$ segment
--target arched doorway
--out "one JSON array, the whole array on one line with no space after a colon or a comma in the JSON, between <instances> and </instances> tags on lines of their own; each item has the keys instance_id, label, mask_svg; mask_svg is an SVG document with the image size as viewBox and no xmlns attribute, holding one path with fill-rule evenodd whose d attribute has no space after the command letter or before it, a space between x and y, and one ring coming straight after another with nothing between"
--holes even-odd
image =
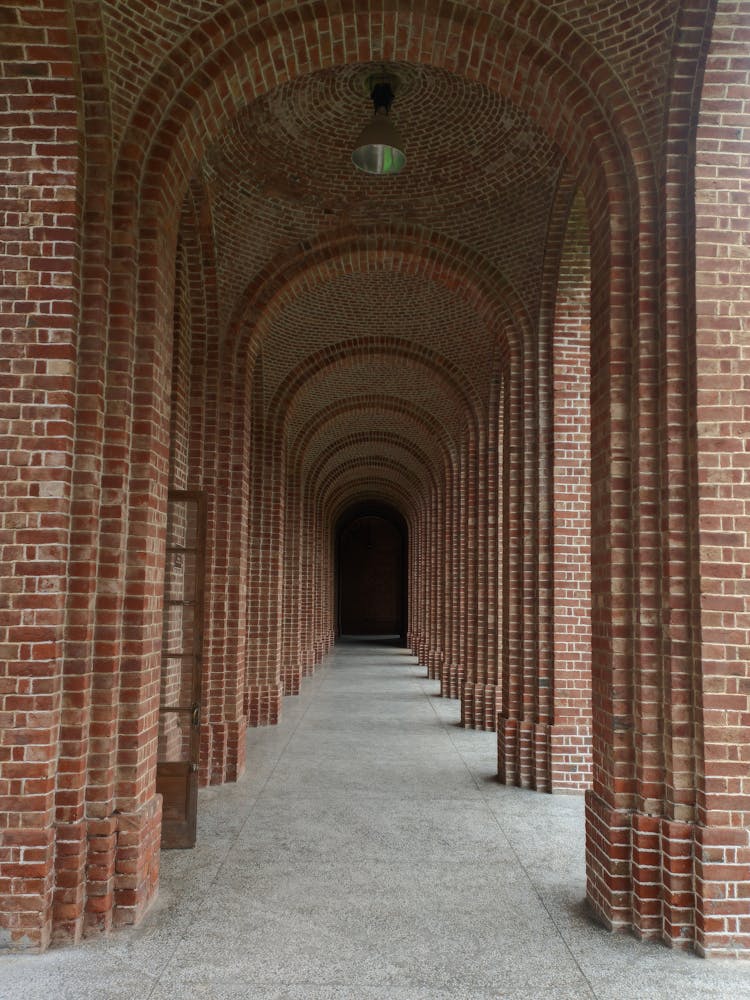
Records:
<instances>
[{"instance_id":1,"label":"arched doorway","mask_svg":"<svg viewBox=\"0 0 750 1000\"><path fill-rule=\"evenodd\" d=\"M407 529L403 518L396 509L382 503L360 504L349 509L339 520L336 531L337 567L337 631L339 635L398 636L401 642L405 641L407 621L407 583L406 578L407 556Z\"/></svg>"}]
</instances>

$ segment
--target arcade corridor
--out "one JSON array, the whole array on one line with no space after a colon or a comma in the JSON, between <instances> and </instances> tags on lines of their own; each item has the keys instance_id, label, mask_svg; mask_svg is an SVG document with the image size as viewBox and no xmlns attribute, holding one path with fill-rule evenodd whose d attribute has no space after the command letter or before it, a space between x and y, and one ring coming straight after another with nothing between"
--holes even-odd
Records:
<instances>
[{"instance_id":1,"label":"arcade corridor","mask_svg":"<svg viewBox=\"0 0 750 1000\"><path fill-rule=\"evenodd\" d=\"M0 967L0 999L11 1000L344 1000L736 1000L750 995L750 967L744 963L702 962L695 957L606 932L592 922L584 907L583 804L579 797L537 795L497 784L493 736L458 728L456 703L436 697L436 687L405 649L349 641L339 646L290 706L278 728L249 731L248 750L256 767L234 787L202 791L199 840L194 852L170 852L163 856L160 901L139 928L39 956L5 959Z\"/></svg>"},{"instance_id":2,"label":"arcade corridor","mask_svg":"<svg viewBox=\"0 0 750 1000\"><path fill-rule=\"evenodd\" d=\"M0 268L0 953L40 953L37 976L69 961L72 944L95 958L131 953L160 998L186 970L184 949L230 963L238 953L220 927L239 922L248 972L278 983L367 979L377 992L402 975L428 991L449 971L456 995L507 976L554 975L578 997L583 969L598 996L609 996L588 946L602 939L576 909L584 897L598 925L642 940L604 943L624 978L697 968L671 949L718 960L750 953L750 0L21 0L0 7ZM542 879L534 852L559 823L578 824L552 854L575 847L576 889ZM369 666L356 649L326 660L340 636L399 633L410 652ZM485 747L477 782L456 751ZM333 961L342 926L360 930ZM228 913L237 887L248 887L239 916ZM267 787L262 780L274 750L284 751ZM532 950L508 953L521 929ZM330 792L324 825L313 812Z\"/></svg>"}]
</instances>

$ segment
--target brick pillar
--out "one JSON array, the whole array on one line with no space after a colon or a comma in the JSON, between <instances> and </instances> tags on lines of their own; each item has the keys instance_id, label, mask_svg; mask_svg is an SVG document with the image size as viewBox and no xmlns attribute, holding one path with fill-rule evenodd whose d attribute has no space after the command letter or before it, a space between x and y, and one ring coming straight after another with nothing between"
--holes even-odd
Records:
<instances>
[{"instance_id":1,"label":"brick pillar","mask_svg":"<svg viewBox=\"0 0 750 1000\"><path fill-rule=\"evenodd\" d=\"M283 586L283 641L281 657L282 677L285 695L298 694L301 686L302 662L300 647L300 601L301 553L300 526L301 522L299 476L298 467L289 467L286 478L285 499L285 525L284 529L285 547Z\"/></svg>"},{"instance_id":2,"label":"brick pillar","mask_svg":"<svg viewBox=\"0 0 750 1000\"><path fill-rule=\"evenodd\" d=\"M634 790L633 706L632 614L632 548L630 449L635 432L630 433L628 404L630 397L630 346L622 329L626 318L612 316L613 288L629 287L627 275L610 264L609 232L605 223L604 191L588 201L592 221L591 398L592 430L592 633L592 681L594 770L592 787L586 794L588 899L604 924L615 929L632 926L630 835Z\"/></svg>"},{"instance_id":3,"label":"brick pillar","mask_svg":"<svg viewBox=\"0 0 750 1000\"><path fill-rule=\"evenodd\" d=\"M249 724L254 726L278 723L283 693L281 673L281 623L284 497L282 479L284 467L282 436L272 414L267 414L264 396L262 360L258 357L253 382L254 392L252 438L253 443L250 575L248 590L248 641L246 665L246 710ZM318 649L319 634L316 638L316 661L320 655Z\"/></svg>"},{"instance_id":4,"label":"brick pillar","mask_svg":"<svg viewBox=\"0 0 750 1000\"><path fill-rule=\"evenodd\" d=\"M522 754L530 750L530 733L525 732L522 722L523 702L523 631L524 625L523 602L524 573L523 558L523 437L521 415L521 390L517 373L503 372L503 457L502 480L503 504L503 634L502 707L498 717L498 779L505 784L521 784L528 779L528 774L521 767Z\"/></svg>"},{"instance_id":5,"label":"brick pillar","mask_svg":"<svg viewBox=\"0 0 750 1000\"><path fill-rule=\"evenodd\" d=\"M0 588L4 596L0 633L0 688L4 712L0 747L0 950L42 950L51 935L56 828L55 799L57 759L71 779L70 811L59 801L63 840L70 844L72 880L80 878L80 795L80 747L60 745L65 615L72 491L79 235L75 214L79 209L79 128L77 87L66 2L13 5L2 10L3 78L4 160L0 183L4 237L2 338L3 374L0 402L4 441L0 486L4 526L0 539ZM80 895L76 894L68 902L72 923L80 923ZM37 60L46 57L50 63L39 73Z\"/></svg>"},{"instance_id":6,"label":"brick pillar","mask_svg":"<svg viewBox=\"0 0 750 1000\"><path fill-rule=\"evenodd\" d=\"M554 499L552 593L553 700L550 736L551 790L556 791L583 791L591 784L591 677L590 462L590 273L588 224L582 195L578 195L569 215L556 292L552 346L553 416L552 478Z\"/></svg>"},{"instance_id":7,"label":"brick pillar","mask_svg":"<svg viewBox=\"0 0 750 1000\"><path fill-rule=\"evenodd\" d=\"M247 631L248 548L247 544L250 491L249 451L250 447L250 415L244 402L250 394L245 372L230 359L226 359L222 372L223 383L218 439L223 445L218 451L216 474L211 478L215 486L210 499L207 536L209 581L216 581L207 591L205 662L203 677L200 778L202 784L216 784L237 779L244 771L246 718L244 704Z\"/></svg>"},{"instance_id":8,"label":"brick pillar","mask_svg":"<svg viewBox=\"0 0 750 1000\"><path fill-rule=\"evenodd\" d=\"M699 768L695 844L696 946L703 955L750 955L750 712L750 640L747 630L750 510L746 484L748 423L745 396L750 368L747 348L750 313L747 248L750 225L750 204L747 194L747 139L750 75L747 57L750 11L746 4L718 0L701 99L696 154L696 246L698 517L700 572L700 634L703 643L698 697Z\"/></svg>"}]
</instances>

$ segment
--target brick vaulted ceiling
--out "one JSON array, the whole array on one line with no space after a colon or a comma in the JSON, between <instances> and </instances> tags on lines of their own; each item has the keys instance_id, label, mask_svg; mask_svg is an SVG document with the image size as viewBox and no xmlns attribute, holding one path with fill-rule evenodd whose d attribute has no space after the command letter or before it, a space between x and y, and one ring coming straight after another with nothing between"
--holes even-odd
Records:
<instances>
[{"instance_id":1,"label":"brick vaulted ceiling","mask_svg":"<svg viewBox=\"0 0 750 1000\"><path fill-rule=\"evenodd\" d=\"M494 360L503 334L501 313L488 311L467 289L474 269L520 302L533 331L539 306L547 234L558 184L570 169L554 140L522 109L467 71L465 75L421 62L348 62L298 74L290 73L245 106L218 134L208 138L195 175L208 195L216 257L219 341L227 342L238 325L257 324L263 379L254 383L266 409L283 419L289 453L321 478L363 463L369 470L379 463L409 491L426 482L474 412L487 407ZM542 8L599 58L639 110L643 135L657 149L676 0L555 0L542 4L478 0L452 7L485 11L513 38L523 32L513 19L520 6ZM241 5L213 0L105 0L104 7L111 91L111 114L116 143L125 134L132 109L152 75L189 33L211 25ZM406 141L407 167L398 177L374 178L357 173L349 160L355 137L370 115L367 78L384 64L399 80L393 115ZM256 314L248 310L252 289L284 259L298 261ZM431 263L418 265L404 249L390 249L394 232L438 248ZM276 2L255 8L272 16L305 4ZM444 267L441 256L449 253L463 268ZM339 241L345 249L321 252Z\"/></svg>"}]
</instances>

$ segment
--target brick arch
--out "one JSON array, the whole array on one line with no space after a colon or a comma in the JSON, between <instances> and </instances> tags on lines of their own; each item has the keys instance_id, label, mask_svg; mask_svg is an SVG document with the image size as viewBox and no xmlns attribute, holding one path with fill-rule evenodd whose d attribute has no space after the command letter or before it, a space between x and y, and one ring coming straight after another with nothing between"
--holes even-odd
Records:
<instances>
[{"instance_id":1,"label":"brick arch","mask_svg":"<svg viewBox=\"0 0 750 1000\"><path fill-rule=\"evenodd\" d=\"M309 470L306 479L311 483L315 483L320 475L325 472L325 468L332 458L348 449L365 445L376 449L380 445L390 445L402 451L415 460L422 469L420 488L423 495L425 483L432 480L429 460L422 449L400 435L385 431L375 431L368 433L356 433L347 435L337 439L327 446L316 458ZM362 460L366 461L372 456L368 453L362 455Z\"/></svg>"},{"instance_id":2,"label":"brick arch","mask_svg":"<svg viewBox=\"0 0 750 1000\"><path fill-rule=\"evenodd\" d=\"M250 14L237 6L224 10L191 34L146 87L122 146L115 184L117 224L123 268L123 297L133 305L140 301L140 347L145 353L157 350L169 294L169 275L160 274L160 261L172 259L173 235L163 227L171 199L182 191L206 143L242 105L293 74L278 69L271 53L277 49L289 52L295 75L340 62L384 57L369 45L371 30L382 31L382 12L369 11L359 23L366 28L368 42L345 30L340 8L332 15L320 4L305 23L298 12L288 11L282 18L250 23ZM592 48L536 0L527 0L511 22L520 39L499 33L469 44L469 55L477 58L471 76L503 94L529 113L555 140L586 181L590 196L603 213L602 245L614 251L619 267L627 268L635 192L628 186L628 175L642 182L639 198L646 211L654 203L648 154L637 112L608 68ZM466 55L465 8L446 2L433 22L437 29L424 36L416 30L411 37L424 39L417 45L395 41L410 34L399 30L387 56L430 64L454 71L474 64ZM614 342L627 342L627 296L617 295L614 308L623 318L607 316L602 324ZM308 32L322 26L335 29L324 36L344 38L351 51L335 52L309 45ZM401 26L419 25L429 8L403 3L390 13ZM588 88L572 68L574 61L589 67L597 90ZM129 220L134 190L139 189L141 210L135 231ZM484 16L481 35L503 21ZM550 50L550 31L557 50L569 58L567 64ZM130 264L141 264L137 282L127 272ZM256 53L255 71L248 72L247 52ZM175 96L171 80L184 79L184 89ZM166 92L174 95L168 106L162 102Z\"/></svg>"},{"instance_id":3,"label":"brick arch","mask_svg":"<svg viewBox=\"0 0 750 1000\"><path fill-rule=\"evenodd\" d=\"M627 534L623 503L617 512L611 471L614 445L612 401L621 405L631 385L629 356L633 333L631 310L636 301L651 310L656 292L653 265L644 255L644 288L634 289L631 271L635 253L653 253L650 227L655 216L650 156L636 110L605 63L577 35L533 0L514 12L514 23L524 35L518 45L501 35L483 38L473 77L518 104L557 141L573 168L581 173L598 225L595 248L601 262L595 305L597 360L603 373L593 392L599 413L596 474L601 486L601 537L596 544L603 566L609 565L608 532ZM138 347L145 357L158 357L161 333L166 327L170 296L169 276L160 271L161 263L172 259L173 236L163 224L169 201L184 185L208 138L216 134L242 104L291 74L277 74L272 59L256 61L258 72L251 80L242 80L248 52L271 54L268 36L287 48L298 74L334 63L334 53L316 51L317 65L298 46L288 19L277 32L272 20L240 37L227 9L202 30L204 42L216 52L203 66L195 50L181 62L194 75L182 94L170 102L169 119L154 111L171 87L168 77L180 78L180 70L173 65L167 74L156 74L132 120L133 128L123 143L116 179L116 214L120 270L118 320L123 327L137 318ZM454 45L446 44L456 14L464 9L447 3L437 21L438 30L411 51L400 52L397 44L387 55L456 70L470 64L457 33ZM613 618L628 617L609 594L601 606L603 650L609 650ZM342 56L344 62L382 55L358 44ZM152 440L144 443L144 453L159 453L158 419L151 424ZM405 4L398 7L397 19L420 19L426 8L413 9ZM574 62L588 67L597 90L588 87L572 69ZM637 204L645 221L637 248L633 235ZM140 389L156 395L158 379L146 374ZM131 225L130 210L137 189L142 212ZM627 588L628 569L618 553L617 575ZM567 64L550 52L550 29L557 49L569 59ZM485 20L479 38L496 22ZM194 42L202 32L188 36ZM433 43L442 34L442 45Z\"/></svg>"},{"instance_id":4,"label":"brick arch","mask_svg":"<svg viewBox=\"0 0 750 1000\"><path fill-rule=\"evenodd\" d=\"M383 394L372 394L358 397L354 400L337 400L321 411L316 419L306 426L298 438L288 445L288 453L290 464L301 463L312 439L328 425L344 417L349 413L369 409L379 412L392 413L413 420L417 428L437 442L446 467L451 456L450 443L442 440L446 433L442 424L433 414L414 403Z\"/></svg>"},{"instance_id":5,"label":"brick arch","mask_svg":"<svg viewBox=\"0 0 750 1000\"><path fill-rule=\"evenodd\" d=\"M246 353L253 356L260 347L277 311L302 292L335 275L387 270L417 274L452 290L472 307L495 339L498 363L509 363L509 357L519 354L533 331L533 321L529 308L504 275L468 246L443 234L428 231L416 225L391 224L326 234L302 250L294 249L273 260L254 277L237 303L227 333L228 347L227 354L233 366L242 365Z\"/></svg>"},{"instance_id":6,"label":"brick arch","mask_svg":"<svg viewBox=\"0 0 750 1000\"><path fill-rule=\"evenodd\" d=\"M525 0L504 18L467 9L465 5L446 0L436 12L428 0L371 6L369 12L358 10L355 0L344 0L331 9L323 2L273 16L266 5L254 11L235 2L195 27L165 59L143 91L122 144L118 173L123 179L136 178L141 171L133 165L147 162L143 191L170 199L180 192L211 135L216 135L243 105L290 78L341 63L394 60L431 64L487 84L503 93L538 120L582 174L588 174L593 153L601 168L613 167L619 160L618 148L644 154L647 146L638 109L630 100L615 73L589 43L539 0ZM588 88L572 67L585 64L593 82ZM276 50L291 54L283 68L274 57ZM420 31L425 19L431 22L432 31ZM356 30L351 30L350 18L355 18ZM386 15L391 31L383 29Z\"/></svg>"},{"instance_id":7,"label":"brick arch","mask_svg":"<svg viewBox=\"0 0 750 1000\"><path fill-rule=\"evenodd\" d=\"M426 370L441 384L466 413L477 416L478 404L474 392L458 369L435 352L395 337L380 336L367 338L352 338L326 347L305 359L288 376L281 391L269 402L268 409L272 419L285 419L287 412L302 389L308 389L327 372L346 367L367 358L383 357L389 360L397 359L403 364Z\"/></svg>"},{"instance_id":8,"label":"brick arch","mask_svg":"<svg viewBox=\"0 0 750 1000\"><path fill-rule=\"evenodd\" d=\"M599 267L595 283L593 339L600 376L593 386L597 434L594 464L600 515L595 540L604 591L598 614L602 669L629 656L613 647L611 637L631 620L631 609L617 600L610 579L628 596L631 588L630 556L610 545L611 536L627 537L631 530L628 496L629 468L617 483L612 472L616 461L625 466L638 441L628 442L624 463L618 435L620 415L631 401L633 344L640 353L651 345L656 286L652 232L655 217L652 163L636 110L605 63L569 27L554 19L547 7L530 0L512 13L524 34L521 41L494 36L483 40L473 77L521 106L560 146L574 170L581 173L596 226L594 241ZM133 129L124 141L116 179L116 205L118 311L113 318L123 330L135 329L139 355L157 360L167 326L171 297L169 263L173 258L174 235L165 224L171 199L182 190L210 135L216 134L242 104L280 80L271 61L257 61L258 74L248 83L238 70L260 45L271 56L263 30L244 36L232 35L232 19L221 12L221 29L204 28L212 46L219 35L227 42L204 67L198 59L183 60L183 66L198 67L187 89L170 103L170 117L162 123L150 116L170 86L167 77L157 74L132 119ZM396 45L390 55L457 71L470 64L461 45L434 44L432 32L427 43L401 53ZM138 391L154 398L154 416L140 454L159 455L163 409L159 395L159 371L151 372L144 363ZM334 63L332 50L313 64L307 51L298 52L289 20L275 38L290 53L297 53L296 74ZM452 25L452 15L462 9L447 3L440 8L437 37ZM357 61L378 54L357 45L342 61ZM590 68L591 89L573 72L573 62ZM398 7L398 17L410 20L416 13L405 4ZM150 482L144 463L137 464L138 482ZM550 29L556 49L568 57L568 65L550 51ZM134 193L141 210L136 220L130 221ZM637 253L642 284L632 277ZM218 64L228 57L237 59L228 70ZM513 413L523 412L520 397L514 404ZM494 24L488 18L478 38Z\"/></svg>"},{"instance_id":9,"label":"brick arch","mask_svg":"<svg viewBox=\"0 0 750 1000\"><path fill-rule=\"evenodd\" d=\"M325 510L326 520L330 528L334 526L341 513L353 503L361 501L379 500L391 503L402 515L410 529L414 522L414 510L411 504L411 494L394 481L374 476L364 476L340 484L336 491L331 493L328 499L328 505Z\"/></svg>"},{"instance_id":10,"label":"brick arch","mask_svg":"<svg viewBox=\"0 0 750 1000\"><path fill-rule=\"evenodd\" d=\"M420 486L419 479L412 469L392 457L376 454L374 455L365 455L345 460L336 468L326 473L318 483L311 483L311 490L315 495L325 498L328 492L336 487L337 485L347 473L364 468L383 470L388 469L402 478L404 482L411 483L413 487Z\"/></svg>"}]
</instances>

